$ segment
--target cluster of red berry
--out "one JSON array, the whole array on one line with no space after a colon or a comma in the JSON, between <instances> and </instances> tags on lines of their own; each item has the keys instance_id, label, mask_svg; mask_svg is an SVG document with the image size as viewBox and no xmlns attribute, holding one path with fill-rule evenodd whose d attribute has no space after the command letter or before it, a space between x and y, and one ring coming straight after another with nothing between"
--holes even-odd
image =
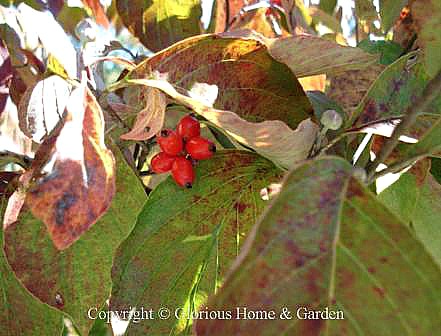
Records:
<instances>
[{"instance_id":1,"label":"cluster of red berry","mask_svg":"<svg viewBox=\"0 0 441 336\"><path fill-rule=\"evenodd\" d=\"M193 184L195 176L193 166L198 160L202 160L209 159L216 150L215 144L209 140L200 136L200 123L193 115L187 115L180 120L175 130L167 129L162 130L157 136L157 142L161 148L161 152L155 155L151 161L151 170L156 173L164 173L171 170L172 176L176 183L182 187L191 188Z\"/></svg>"}]
</instances>

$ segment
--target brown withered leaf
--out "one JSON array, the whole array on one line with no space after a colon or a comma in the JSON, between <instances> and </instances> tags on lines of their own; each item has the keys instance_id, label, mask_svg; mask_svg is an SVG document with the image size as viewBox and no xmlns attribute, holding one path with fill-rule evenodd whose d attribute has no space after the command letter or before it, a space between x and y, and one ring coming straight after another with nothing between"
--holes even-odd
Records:
<instances>
[{"instance_id":1,"label":"brown withered leaf","mask_svg":"<svg viewBox=\"0 0 441 336\"><path fill-rule=\"evenodd\" d=\"M128 140L145 140L149 139L159 132L162 128L164 123L165 111L167 103L166 96L158 89L148 87L145 88L143 93L145 98L143 99L146 103L144 109L139 112L137 116L133 127L131 131L122 135L121 134L121 139Z\"/></svg>"},{"instance_id":2,"label":"brown withered leaf","mask_svg":"<svg viewBox=\"0 0 441 336\"><path fill-rule=\"evenodd\" d=\"M104 214L109 207L115 191L115 166L113 154L106 147L104 141L104 131L103 114L97 102L92 94L84 85L73 91L69 99L65 113L65 122L58 135L47 140L54 144L48 147L46 141L36 155L36 160L48 155L49 159L40 161L46 162L39 176L35 174L28 191L26 203L30 208L34 216L42 220L45 224L56 247L61 250L70 246ZM47 155L47 147L52 150L52 154Z\"/></svg>"}]
</instances>

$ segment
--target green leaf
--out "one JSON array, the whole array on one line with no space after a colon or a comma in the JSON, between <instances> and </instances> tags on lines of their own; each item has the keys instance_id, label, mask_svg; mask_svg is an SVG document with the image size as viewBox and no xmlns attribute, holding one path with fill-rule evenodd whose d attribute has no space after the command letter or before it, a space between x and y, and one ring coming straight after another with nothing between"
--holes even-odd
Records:
<instances>
[{"instance_id":1,"label":"green leaf","mask_svg":"<svg viewBox=\"0 0 441 336\"><path fill-rule=\"evenodd\" d=\"M201 33L201 24L200 20L202 13L201 4L200 0L118 0L116 2L117 10L125 26L149 49L156 52L167 47L176 42L191 36L197 35Z\"/></svg>"},{"instance_id":2,"label":"green leaf","mask_svg":"<svg viewBox=\"0 0 441 336\"><path fill-rule=\"evenodd\" d=\"M355 2L355 10L357 18L358 19L362 19L368 21L366 22L371 22L376 19L378 18L378 14L372 0L358 0L356 1Z\"/></svg>"},{"instance_id":3,"label":"green leaf","mask_svg":"<svg viewBox=\"0 0 441 336\"><path fill-rule=\"evenodd\" d=\"M332 15L337 4L337 0L321 0L319 3L319 8L327 13Z\"/></svg>"},{"instance_id":4,"label":"green leaf","mask_svg":"<svg viewBox=\"0 0 441 336\"><path fill-rule=\"evenodd\" d=\"M309 76L326 73L328 75L332 75L349 70L356 70L366 68L371 64L375 63L378 57L367 53L361 49L352 47L342 46L335 42L319 37L308 35L301 35L269 40L268 39L267 44L271 55L280 62L287 64L297 77Z\"/></svg>"},{"instance_id":5,"label":"green leaf","mask_svg":"<svg viewBox=\"0 0 441 336\"><path fill-rule=\"evenodd\" d=\"M40 302L29 293L22 285L15 276L7 262L3 249L0 252L0 291L2 294L0 296L0 335L11 336L34 335L37 329L40 335L60 335L63 327L62 314ZM6 199L0 197L0 218L3 218L4 210L6 206ZM0 241L3 246L3 230L0 228Z\"/></svg>"},{"instance_id":6,"label":"green leaf","mask_svg":"<svg viewBox=\"0 0 441 336\"><path fill-rule=\"evenodd\" d=\"M388 65L392 63L397 60L404 51L402 47L398 44L394 42L390 41L372 41L368 39L365 39L358 44L358 47L364 50L369 53L374 54L380 54L380 63L384 65Z\"/></svg>"},{"instance_id":7,"label":"green leaf","mask_svg":"<svg viewBox=\"0 0 441 336\"><path fill-rule=\"evenodd\" d=\"M441 44L441 29L440 25L441 19L441 1L437 0L412 0L410 3L410 11L415 24L418 37L418 44L424 49L424 63L427 69L427 73L432 77L435 77L437 73L441 71L441 54L440 50Z\"/></svg>"},{"instance_id":8,"label":"green leaf","mask_svg":"<svg viewBox=\"0 0 441 336\"><path fill-rule=\"evenodd\" d=\"M344 121L346 119L346 115L340 106L321 91L307 91L307 95L314 109L314 113L317 120L320 120L323 112L327 110L334 110L338 112L342 117Z\"/></svg>"},{"instance_id":9,"label":"green leaf","mask_svg":"<svg viewBox=\"0 0 441 336\"><path fill-rule=\"evenodd\" d=\"M432 175L436 180L437 182L441 184L441 159L439 158L432 158L431 161L431 167L430 171Z\"/></svg>"},{"instance_id":10,"label":"green leaf","mask_svg":"<svg viewBox=\"0 0 441 336\"><path fill-rule=\"evenodd\" d=\"M350 122L353 126L360 127L374 122L387 120L401 117L408 107L414 104L415 100L420 96L427 85L430 79L423 64L419 59L422 54L415 53L411 53L402 57L386 68L372 85L354 112ZM420 111L420 115L434 115L437 117L441 115L441 96L434 100L426 111Z\"/></svg>"},{"instance_id":11,"label":"green leaf","mask_svg":"<svg viewBox=\"0 0 441 336\"><path fill-rule=\"evenodd\" d=\"M255 229L255 234L250 237L222 289L209 302L207 311L224 311L233 310L233 320L198 320L196 324L197 335L252 335L258 330L258 335L372 335L393 336L402 334L413 335L428 335L441 328L441 271L423 246L406 226L376 199L374 195L353 178L351 165L340 158L327 157L301 165L288 175L280 192ZM234 320L236 307L245 307L249 310L275 310L276 319L265 323L254 320ZM344 319L336 320L313 320L297 319L296 314L298 308L317 310L343 311ZM279 314L285 306L291 312L292 320L279 319Z\"/></svg>"},{"instance_id":12,"label":"green leaf","mask_svg":"<svg viewBox=\"0 0 441 336\"><path fill-rule=\"evenodd\" d=\"M191 327L191 320L174 318L175 309L182 308L189 313L195 311L207 296L215 292L222 283L226 272L237 255L242 243L265 206L265 202L260 197L259 190L280 179L280 172L268 161L250 152L238 151L223 151L218 153L210 160L199 163L196 169L196 181L191 190L179 188L170 177L154 190L139 217L137 224L131 234L118 250L115 260L112 276L114 283L110 304L113 311L130 307L143 307L157 312L160 307L167 307L173 314L169 320L155 319L154 323L130 323L128 330L129 335L178 335L189 334Z\"/></svg>"},{"instance_id":13,"label":"green leaf","mask_svg":"<svg viewBox=\"0 0 441 336\"><path fill-rule=\"evenodd\" d=\"M399 180L379 194L378 197L381 201L406 223L412 227L415 231L416 235L423 243L427 249L432 255L437 263L441 266L441 204L439 201L441 198L441 186L434 178L429 175L422 186L418 184L414 175L410 173L404 173Z\"/></svg>"},{"instance_id":14,"label":"green leaf","mask_svg":"<svg viewBox=\"0 0 441 336\"><path fill-rule=\"evenodd\" d=\"M398 18L402 9L408 2L408 0L379 0L380 10L380 15L383 29L386 33L389 31Z\"/></svg>"},{"instance_id":15,"label":"green leaf","mask_svg":"<svg viewBox=\"0 0 441 336\"><path fill-rule=\"evenodd\" d=\"M137 214L141 210L146 198L143 188L129 166L125 162L122 155L115 146L111 146L117 162L117 177L116 194L108 211L96 224L68 249L60 251L55 248L42 222L34 218L29 211L22 210L18 222L7 229L5 233L5 249L8 260L17 277L31 293L42 301L70 315L73 321L82 334L86 335L94 321L87 318L87 310L94 307L101 308L110 293L111 283L110 272L112 264L114 251L131 230L136 220Z\"/></svg>"},{"instance_id":16,"label":"green leaf","mask_svg":"<svg viewBox=\"0 0 441 336\"><path fill-rule=\"evenodd\" d=\"M422 155L431 155L441 151L441 116L428 130L418 142L414 144L407 146L402 152L404 157L410 158L414 157L418 157ZM440 112L441 112L441 105L438 104ZM441 94L438 99L438 101L441 101Z\"/></svg>"}]
</instances>

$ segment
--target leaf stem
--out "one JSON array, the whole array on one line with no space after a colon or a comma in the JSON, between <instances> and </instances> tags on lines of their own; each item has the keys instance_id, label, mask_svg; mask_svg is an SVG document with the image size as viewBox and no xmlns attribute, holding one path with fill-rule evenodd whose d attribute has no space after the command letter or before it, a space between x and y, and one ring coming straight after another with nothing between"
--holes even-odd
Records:
<instances>
[{"instance_id":1,"label":"leaf stem","mask_svg":"<svg viewBox=\"0 0 441 336\"><path fill-rule=\"evenodd\" d=\"M400 136L406 133L416 120L419 112L425 110L432 101L439 95L441 88L441 72L438 73L428 84L421 95L414 104L410 105L404 114L401 122L394 130L390 138L387 139L375 160L368 163L366 167L367 175L367 181L373 182L373 178L380 163L384 162L389 156L399 142Z\"/></svg>"},{"instance_id":2,"label":"leaf stem","mask_svg":"<svg viewBox=\"0 0 441 336\"><path fill-rule=\"evenodd\" d=\"M10 160L10 163L15 163L26 169L29 168L29 167L33 160L31 157L6 150L7 151L4 151L0 152L0 159L4 159L5 161Z\"/></svg>"},{"instance_id":3,"label":"leaf stem","mask_svg":"<svg viewBox=\"0 0 441 336\"><path fill-rule=\"evenodd\" d=\"M427 154L423 154L397 162L382 170L375 173L371 179L367 181L367 184L369 184L381 177L390 173L396 173L406 168L415 163L421 159L427 157Z\"/></svg>"}]
</instances>

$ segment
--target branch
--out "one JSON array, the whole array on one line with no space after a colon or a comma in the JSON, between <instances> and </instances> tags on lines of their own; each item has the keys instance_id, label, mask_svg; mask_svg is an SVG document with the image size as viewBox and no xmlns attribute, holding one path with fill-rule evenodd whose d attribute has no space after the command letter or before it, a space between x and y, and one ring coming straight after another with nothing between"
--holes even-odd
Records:
<instances>
[{"instance_id":1,"label":"branch","mask_svg":"<svg viewBox=\"0 0 441 336\"><path fill-rule=\"evenodd\" d=\"M414 104L409 106L405 113L401 122L394 130L390 138L388 138L374 161L369 162L366 168L368 181L372 181L378 166L387 159L399 142L399 139L401 135L406 133L416 120L419 112L425 110L432 101L439 95L441 88L441 71L427 85L422 94Z\"/></svg>"}]
</instances>

